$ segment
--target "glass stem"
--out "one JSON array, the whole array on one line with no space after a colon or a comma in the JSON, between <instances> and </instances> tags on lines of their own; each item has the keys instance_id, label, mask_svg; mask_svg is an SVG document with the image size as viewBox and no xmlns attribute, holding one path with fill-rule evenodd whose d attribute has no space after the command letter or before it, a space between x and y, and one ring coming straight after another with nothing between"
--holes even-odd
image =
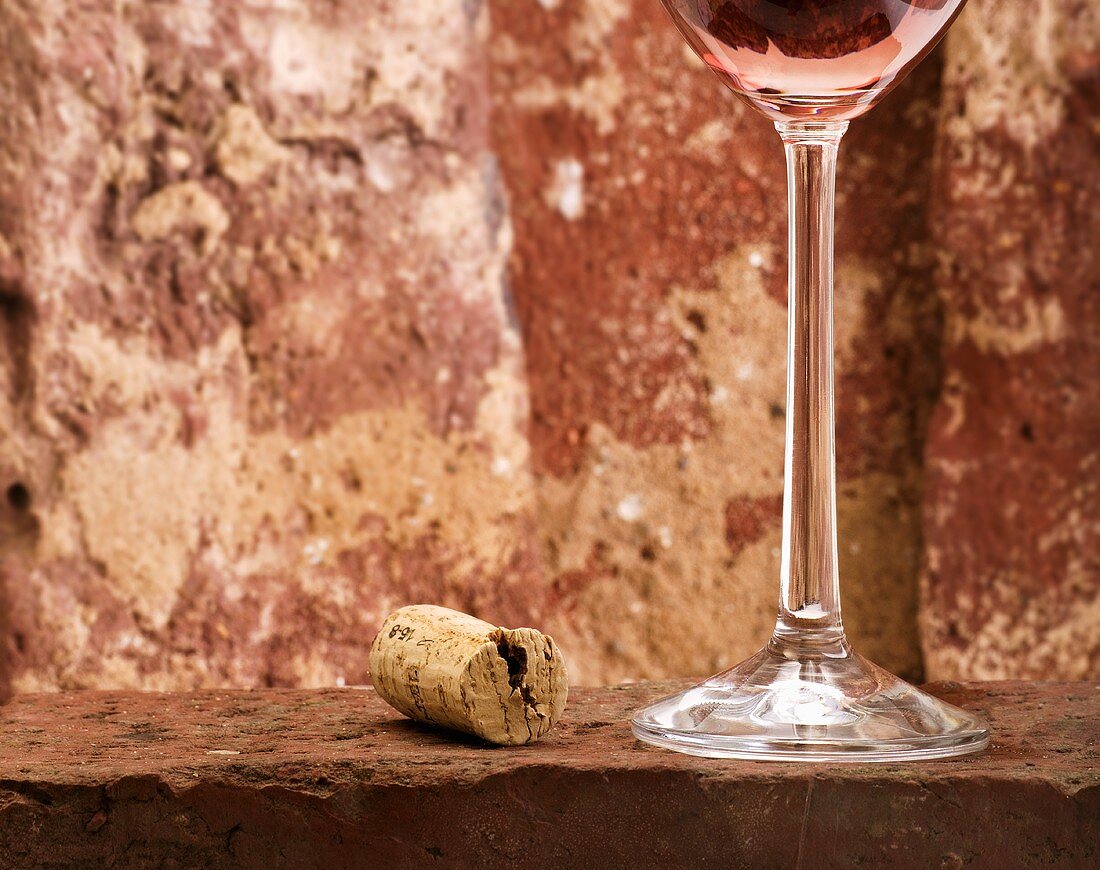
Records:
<instances>
[{"instance_id":1,"label":"glass stem","mask_svg":"<svg viewBox=\"0 0 1100 870\"><path fill-rule=\"evenodd\" d=\"M849 123L812 121L776 124L784 143L787 163L789 240L788 249L788 337L785 475L780 605L771 648L790 658L846 655L848 651L841 619L837 549L834 426L833 325L833 246L835 171L839 143Z\"/></svg>"}]
</instances>

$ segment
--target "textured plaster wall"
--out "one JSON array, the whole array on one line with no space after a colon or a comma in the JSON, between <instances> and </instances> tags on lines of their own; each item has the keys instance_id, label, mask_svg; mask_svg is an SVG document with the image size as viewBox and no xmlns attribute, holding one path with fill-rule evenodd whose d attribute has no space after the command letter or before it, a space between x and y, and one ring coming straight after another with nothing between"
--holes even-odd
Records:
<instances>
[{"instance_id":1,"label":"textured plaster wall","mask_svg":"<svg viewBox=\"0 0 1100 870\"><path fill-rule=\"evenodd\" d=\"M487 146L486 9L457 2L373 2L366 13L352 3L50 3L6 3L0 13L0 91L7 102L0 140L0 287L5 329L0 377L0 491L5 492L0 574L9 676L16 690L77 686L364 682L369 640L386 611L410 599L438 601L516 621L536 621L537 560L525 431L527 392L504 279L510 231L495 161Z\"/></svg>"},{"instance_id":2,"label":"textured plaster wall","mask_svg":"<svg viewBox=\"0 0 1100 870\"><path fill-rule=\"evenodd\" d=\"M538 487L544 561L566 649L573 649L584 681L711 672L761 646L774 623L778 580L784 432L786 300L786 196L782 146L772 126L738 102L682 44L659 4L648 0L576 0L554 4L508 2L493 5L494 142L509 190L515 242L510 269L526 347L532 406L531 444ZM877 112L854 126L843 147L838 195L839 494L846 618L861 649L890 667L913 675L921 670L916 624L922 439L938 376L939 308L932 277L934 255L926 226L941 62L931 60Z\"/></svg>"},{"instance_id":3,"label":"textured plaster wall","mask_svg":"<svg viewBox=\"0 0 1100 870\"><path fill-rule=\"evenodd\" d=\"M292 0L205 2L14 0L0 9L0 693L82 686L325 685L366 681L366 646L388 610L413 601L448 604L506 624L534 623L555 633L582 683L712 672L760 646L774 619L780 529L785 349L785 196L781 146L769 124L741 105L691 56L654 0ZM838 471L844 617L861 652L910 677L1082 676L1098 672L1097 457L1100 415L1096 248L1098 55L1096 11L1084 0L1042 0L1031 13L1006 0L972 0L950 40L875 112L853 125L840 152L837 267Z\"/></svg>"},{"instance_id":4,"label":"textured plaster wall","mask_svg":"<svg viewBox=\"0 0 1100 870\"><path fill-rule=\"evenodd\" d=\"M929 434L925 507L926 553L922 582L922 636L930 675L986 678L1094 677L1100 670L1100 125L1100 8L1097 3L1049 0L1024 5L974 0L949 39L935 225L943 262L939 284L945 311L944 388Z\"/></svg>"}]
</instances>

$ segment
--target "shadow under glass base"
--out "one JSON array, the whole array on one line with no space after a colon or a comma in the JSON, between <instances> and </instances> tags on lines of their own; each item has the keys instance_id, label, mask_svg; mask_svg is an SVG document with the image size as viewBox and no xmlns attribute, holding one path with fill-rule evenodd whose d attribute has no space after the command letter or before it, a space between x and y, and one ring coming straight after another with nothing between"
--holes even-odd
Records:
<instances>
[{"instance_id":1,"label":"shadow under glass base","mask_svg":"<svg viewBox=\"0 0 1100 870\"><path fill-rule=\"evenodd\" d=\"M654 702L636 713L631 728L639 739L658 746L698 756L770 760L881 762L946 758L979 751L988 745L988 731L982 720L903 681L841 645L833 655L818 652L794 656L773 643L748 660L685 691Z\"/></svg>"}]
</instances>

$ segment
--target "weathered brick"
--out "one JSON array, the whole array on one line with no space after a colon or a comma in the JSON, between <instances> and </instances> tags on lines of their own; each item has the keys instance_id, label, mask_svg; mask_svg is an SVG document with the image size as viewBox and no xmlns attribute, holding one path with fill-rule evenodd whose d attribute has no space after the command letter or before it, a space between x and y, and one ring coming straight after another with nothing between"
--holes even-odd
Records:
<instances>
[{"instance_id":1,"label":"weathered brick","mask_svg":"<svg viewBox=\"0 0 1100 870\"><path fill-rule=\"evenodd\" d=\"M412 600L441 601L506 623L535 622L558 634L586 682L713 671L756 648L770 627L775 605L783 422L784 188L777 137L691 59L656 2L648 0L496 0L493 38L479 3L234 0L225 3L20 0L0 8L0 630L0 688L138 685L317 684L364 678L366 643L385 610ZM859 649L898 672L919 674L915 581L921 544L919 493L926 482L923 643L934 675L1088 674L1097 672L1097 388L1096 298L1096 24L1081 0L1044 0L1033 20L1012 4L975 1L955 40L934 209L944 255L943 296L934 294L927 217L940 71L935 57L847 135L840 164L838 231L838 467L845 618ZM527 394L505 281L514 285L533 401L530 441L538 474L539 529L527 461ZM939 379L942 305L946 307L946 380L922 474L925 422ZM510 226L491 152L501 159L517 244L505 277ZM486 54L495 96L490 120Z\"/></svg>"},{"instance_id":2,"label":"weathered brick","mask_svg":"<svg viewBox=\"0 0 1100 870\"><path fill-rule=\"evenodd\" d=\"M1083 677L1100 671L1100 344L1100 210L1100 164L1096 120L1100 99L1100 8L1084 0L1050 0L1030 5L972 0L949 40L935 227L944 255L941 283L946 322L943 393L932 420L927 456L925 511L926 565L923 577L923 641L929 672L937 677L1000 678Z\"/></svg>"},{"instance_id":3,"label":"weathered brick","mask_svg":"<svg viewBox=\"0 0 1100 870\"><path fill-rule=\"evenodd\" d=\"M494 141L508 186L516 240L510 271L525 340L532 401L532 449L538 474L547 571L555 584L560 635L582 680L593 682L715 671L758 648L773 624L777 599L785 392L786 195L782 147L772 126L737 101L689 52L659 4L650 0L501 0L493 4ZM847 621L861 650L896 671L920 673L915 611L920 540L920 462L924 424L936 388L939 324L926 222L940 68L935 56L873 114L854 124L842 149L838 197L838 336L841 562ZM748 532L727 521L744 502L756 505Z\"/></svg>"},{"instance_id":4,"label":"weathered brick","mask_svg":"<svg viewBox=\"0 0 1100 870\"><path fill-rule=\"evenodd\" d=\"M932 692L988 717L994 739L989 752L962 759L911 764L783 764L694 758L645 746L631 738L628 715L640 705L683 683L577 690L559 725L537 745L500 749L416 725L383 704L371 690L213 692L174 695L87 692L18 697L0 712L0 867L67 866L296 867L430 866L679 867L1093 867L1100 858L1100 778L1095 723L1100 714L1097 684L939 684Z\"/></svg>"},{"instance_id":5,"label":"weathered brick","mask_svg":"<svg viewBox=\"0 0 1100 870\"><path fill-rule=\"evenodd\" d=\"M414 600L442 601L509 621L531 620L538 589L525 439L526 390L504 282L508 229L495 163L487 147L486 16L476 4L416 0L184 3L47 1L5 4L0 13L0 290L5 336L0 357L1 612L6 613L11 678L18 689L83 686L181 687L216 684L320 684L365 679L369 638L388 609Z\"/></svg>"}]
</instances>

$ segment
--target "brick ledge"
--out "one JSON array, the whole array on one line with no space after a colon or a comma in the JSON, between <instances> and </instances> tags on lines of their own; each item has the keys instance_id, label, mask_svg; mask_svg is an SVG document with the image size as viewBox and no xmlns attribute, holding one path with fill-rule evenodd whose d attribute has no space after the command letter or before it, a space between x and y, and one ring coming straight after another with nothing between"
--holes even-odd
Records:
<instances>
[{"instance_id":1,"label":"brick ledge","mask_svg":"<svg viewBox=\"0 0 1100 870\"><path fill-rule=\"evenodd\" d=\"M0 710L0 866L326 866L501 866L513 861L538 866L684 866L845 867L864 862L896 867L1096 866L1100 852L1100 683L933 684L933 693L987 716L995 733L991 751L978 757L920 764L811 766L704 760L653 749L633 740L627 725L629 711L682 683L574 690L566 717L551 736L535 746L500 750L437 733L401 719L368 689L223 691L176 694L89 692L19 696Z\"/></svg>"}]
</instances>

